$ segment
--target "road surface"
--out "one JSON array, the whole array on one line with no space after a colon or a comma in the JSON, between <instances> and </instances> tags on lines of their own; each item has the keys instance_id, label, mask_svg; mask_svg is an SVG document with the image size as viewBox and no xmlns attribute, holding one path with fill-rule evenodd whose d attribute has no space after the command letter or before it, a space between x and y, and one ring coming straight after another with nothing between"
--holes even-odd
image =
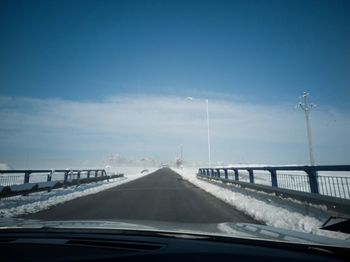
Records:
<instances>
[{"instance_id":1,"label":"road surface","mask_svg":"<svg viewBox=\"0 0 350 262\"><path fill-rule=\"evenodd\" d=\"M192 184L182 179L180 175L168 168L163 168L155 172L139 179L123 184L99 193L79 198L53 207L47 210L25 216L25 218L52 220L118 220L118 219L167 221L176 222L199 223L237 222L254 223L258 222Z\"/></svg>"}]
</instances>

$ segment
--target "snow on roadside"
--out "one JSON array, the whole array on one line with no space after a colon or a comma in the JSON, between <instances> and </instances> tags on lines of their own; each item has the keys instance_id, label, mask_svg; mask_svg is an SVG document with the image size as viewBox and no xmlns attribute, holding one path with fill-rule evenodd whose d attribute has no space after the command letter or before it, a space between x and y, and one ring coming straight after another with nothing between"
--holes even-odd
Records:
<instances>
[{"instance_id":1,"label":"snow on roadside","mask_svg":"<svg viewBox=\"0 0 350 262\"><path fill-rule=\"evenodd\" d=\"M273 203L268 203L262 200L242 194L196 178L197 169L193 168L184 168L183 170L179 169L172 169L176 172L180 174L183 178L218 198L255 219L273 227L298 231L342 239L349 239L349 235L341 233L322 230L318 228L324 223L316 217L304 214L301 209L299 213L294 210L288 209L288 206L283 207L274 205Z\"/></svg>"},{"instance_id":2,"label":"snow on roadside","mask_svg":"<svg viewBox=\"0 0 350 262\"><path fill-rule=\"evenodd\" d=\"M148 169L148 172L141 172L142 168L124 168L117 171L125 174L125 177L112 179L103 181L64 188L55 189L49 192L43 192L33 193L26 196L18 196L1 199L0 204L0 217L11 217L33 213L46 209L58 204L62 203L81 197L97 193L142 177L154 171L154 169Z\"/></svg>"}]
</instances>

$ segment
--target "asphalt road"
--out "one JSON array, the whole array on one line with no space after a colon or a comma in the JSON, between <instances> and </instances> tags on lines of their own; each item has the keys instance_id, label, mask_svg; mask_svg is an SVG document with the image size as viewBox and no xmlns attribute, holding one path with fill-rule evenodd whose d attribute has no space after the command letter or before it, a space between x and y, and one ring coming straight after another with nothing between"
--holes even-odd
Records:
<instances>
[{"instance_id":1,"label":"asphalt road","mask_svg":"<svg viewBox=\"0 0 350 262\"><path fill-rule=\"evenodd\" d=\"M79 198L53 207L47 210L25 216L27 218L50 220L75 220L79 219L89 220L93 219L116 220L120 219L137 220L149 220L194 223L242 222L249 223L259 223L248 216L238 211L229 205L207 193L203 190L184 180L175 172L168 168L163 168L151 174L136 180L121 185L99 193Z\"/></svg>"}]
</instances>

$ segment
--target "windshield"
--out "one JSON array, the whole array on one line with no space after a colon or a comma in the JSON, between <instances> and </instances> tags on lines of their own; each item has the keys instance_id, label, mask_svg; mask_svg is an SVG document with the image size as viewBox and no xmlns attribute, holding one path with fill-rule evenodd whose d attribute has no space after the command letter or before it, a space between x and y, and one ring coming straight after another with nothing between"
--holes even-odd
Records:
<instances>
[{"instance_id":1,"label":"windshield","mask_svg":"<svg viewBox=\"0 0 350 262\"><path fill-rule=\"evenodd\" d=\"M289 242L308 242L333 245L349 246L350 190L350 51L350 1L106 1L14 1L0 2L0 227L101 227L115 228L126 227L154 230L190 232Z\"/></svg>"}]
</instances>

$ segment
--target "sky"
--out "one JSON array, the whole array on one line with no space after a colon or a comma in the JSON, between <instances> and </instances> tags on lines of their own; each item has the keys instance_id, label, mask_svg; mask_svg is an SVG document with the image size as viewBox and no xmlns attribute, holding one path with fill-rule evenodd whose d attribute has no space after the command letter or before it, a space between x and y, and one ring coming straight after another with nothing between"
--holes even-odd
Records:
<instances>
[{"instance_id":1,"label":"sky","mask_svg":"<svg viewBox=\"0 0 350 262\"><path fill-rule=\"evenodd\" d=\"M310 92L310 100L317 105L312 114L312 126L316 164L349 164L350 102L350 1L5 1L1 0L0 8L0 163L7 163L15 167L50 164L93 162L108 158L112 153L138 159L146 154L165 161L174 160L182 144L186 160L207 163L207 152L205 99L209 99L212 157L214 162L232 163L307 164L308 160L305 120L300 109L295 109L299 96L305 91ZM185 100L188 96L196 98L192 102Z\"/></svg>"}]
</instances>

